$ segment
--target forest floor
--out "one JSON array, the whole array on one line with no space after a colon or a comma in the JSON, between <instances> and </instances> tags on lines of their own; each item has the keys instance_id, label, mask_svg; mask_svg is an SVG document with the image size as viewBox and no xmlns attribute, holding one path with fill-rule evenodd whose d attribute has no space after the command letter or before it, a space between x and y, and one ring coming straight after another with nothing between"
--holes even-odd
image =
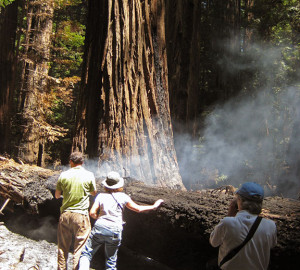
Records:
<instances>
[{"instance_id":1,"label":"forest floor","mask_svg":"<svg viewBox=\"0 0 300 270\"><path fill-rule=\"evenodd\" d=\"M53 224L37 230L35 229L24 231L24 228L21 229L23 223L18 220L18 226L11 224L11 220L7 222L10 229L6 226L4 224L0 225L0 270L57 270L57 244L49 239L56 237L56 232ZM118 261L118 269L123 270L172 270L172 269L157 262L149 258L139 255L125 247L121 247L119 252ZM92 262L91 269L99 270L103 269L104 261L103 250L99 250ZM40 238L43 233L41 230L46 230L46 227L48 231L47 240L35 240L36 237ZM68 270L72 270L72 253L69 253ZM44 220L47 224L50 221Z\"/></svg>"}]
</instances>

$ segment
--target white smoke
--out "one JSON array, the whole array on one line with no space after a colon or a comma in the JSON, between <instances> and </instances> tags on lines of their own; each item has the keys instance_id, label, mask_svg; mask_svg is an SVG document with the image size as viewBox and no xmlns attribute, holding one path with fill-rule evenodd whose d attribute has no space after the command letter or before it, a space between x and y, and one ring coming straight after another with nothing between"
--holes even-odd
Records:
<instances>
[{"instance_id":1,"label":"white smoke","mask_svg":"<svg viewBox=\"0 0 300 270\"><path fill-rule=\"evenodd\" d=\"M256 54L247 56L252 62L241 64L225 58L219 61L226 71L234 72L250 69L261 69L261 76L265 78L260 88L251 94L244 94L242 90L240 95L228 101L224 104L219 104L205 117L203 129L196 140L189 135L175 134L175 143L179 166L184 183L188 189L198 189L230 184L237 187L242 183L248 181L255 181L264 185L268 194L282 194L288 196L297 196L300 186L296 168L300 149L300 140L297 136L300 131L300 112L300 89L299 85L288 86L278 85L277 80L283 81L286 75L279 48L273 48L263 49L256 46L251 49Z\"/></svg>"}]
</instances>

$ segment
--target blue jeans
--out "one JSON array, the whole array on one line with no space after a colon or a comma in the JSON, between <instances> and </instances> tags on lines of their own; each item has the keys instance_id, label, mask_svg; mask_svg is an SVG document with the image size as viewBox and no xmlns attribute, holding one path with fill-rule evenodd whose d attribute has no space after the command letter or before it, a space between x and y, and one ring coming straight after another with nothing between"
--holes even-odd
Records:
<instances>
[{"instance_id":1,"label":"blue jeans","mask_svg":"<svg viewBox=\"0 0 300 270\"><path fill-rule=\"evenodd\" d=\"M117 255L118 249L121 243L122 231L117 229L113 230L106 227L98 226L95 225L92 230L88 239L82 251L79 263L79 270L88 270L91 261L93 256L97 251L103 243L105 246L105 256L106 260L105 269L116 270Z\"/></svg>"}]
</instances>

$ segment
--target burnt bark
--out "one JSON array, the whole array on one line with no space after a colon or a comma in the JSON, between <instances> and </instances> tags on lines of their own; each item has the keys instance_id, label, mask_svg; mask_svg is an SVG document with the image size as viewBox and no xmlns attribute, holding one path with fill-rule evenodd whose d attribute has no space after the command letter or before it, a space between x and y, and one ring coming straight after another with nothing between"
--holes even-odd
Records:
<instances>
[{"instance_id":1,"label":"burnt bark","mask_svg":"<svg viewBox=\"0 0 300 270\"><path fill-rule=\"evenodd\" d=\"M45 201L54 199L46 183L46 180L53 176L57 175L57 172L50 170L45 169L37 166L31 166L27 164L23 164L17 163L13 160L0 157L0 196L5 199L9 198L11 200L10 204L17 205L21 205L27 211L34 214L37 214L39 205L45 203ZM52 189L55 189L55 186L52 186Z\"/></svg>"},{"instance_id":2,"label":"burnt bark","mask_svg":"<svg viewBox=\"0 0 300 270\"><path fill-rule=\"evenodd\" d=\"M133 200L140 204L151 204L159 198L165 199L163 205L156 211L150 211L146 213L136 213L126 209L124 215L126 223L124 229L121 252L129 250L144 257L149 257L172 269L189 270L203 268L207 260L217 255L217 249L211 247L208 241L210 233L214 227L227 213L227 209L233 196L231 195L204 190L200 192L189 192L167 188L151 187L147 186L143 183L128 177L125 181L125 192L130 195ZM12 199L11 204L22 205L23 209L32 213L39 213L43 216L51 214L59 214L60 201L53 198L56 182L58 178L58 172L30 166L17 164L10 160L1 160L0 165L1 169L0 180L0 193L2 197ZM270 269L298 269L298 257L300 250L300 201L279 197L268 197L264 200L262 216L274 220L277 226L278 234L278 244L272 252ZM97 181L98 190L101 191L101 180L100 177ZM96 263L98 257L96 255L93 263ZM17 194L12 188L18 189Z\"/></svg>"},{"instance_id":3,"label":"burnt bark","mask_svg":"<svg viewBox=\"0 0 300 270\"><path fill-rule=\"evenodd\" d=\"M17 27L17 17L18 5L19 1L17 0L11 4L4 9L0 8L0 53L0 139L0 153L10 153L11 129L12 103L14 91L14 78L16 65L15 48L15 43Z\"/></svg>"},{"instance_id":4,"label":"burnt bark","mask_svg":"<svg viewBox=\"0 0 300 270\"><path fill-rule=\"evenodd\" d=\"M74 149L78 148L92 157L99 157L99 165L102 171L114 169L126 175L134 176L150 184L180 189L184 189L178 167L176 155L173 143L173 137L169 106L167 70L167 61L165 37L165 1L119 1L102 1L101 3L89 2L89 17L87 34L86 61L83 75L82 102L78 118L77 133L74 142Z\"/></svg>"}]
</instances>

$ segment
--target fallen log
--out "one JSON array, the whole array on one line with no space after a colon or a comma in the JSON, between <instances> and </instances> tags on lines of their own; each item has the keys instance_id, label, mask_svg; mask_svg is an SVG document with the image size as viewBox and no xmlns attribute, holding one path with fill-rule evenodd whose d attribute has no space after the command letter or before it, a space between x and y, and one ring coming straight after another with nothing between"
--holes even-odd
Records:
<instances>
[{"instance_id":1,"label":"fallen log","mask_svg":"<svg viewBox=\"0 0 300 270\"><path fill-rule=\"evenodd\" d=\"M123 247L168 266L172 269L189 270L203 268L208 259L217 255L217 249L210 246L208 241L210 233L219 220L226 215L228 206L233 196L219 192L204 191L198 192L191 192L151 187L129 177L125 179L125 192L131 196L134 201L141 204L151 204L156 200L160 198L164 199L164 203L158 210L139 214L126 209L124 214L126 222L123 237ZM44 216L55 213L59 214L59 202L53 196L59 172L40 168L35 166L17 164L10 160L0 160L0 194L3 199L11 198L10 203L17 204L30 213L36 214L42 211ZM270 269L298 269L298 256L300 252L300 201L279 197L267 197L264 202L262 215L275 221L278 231L278 244L272 252ZM97 181L97 187L101 191L100 177Z\"/></svg>"},{"instance_id":2,"label":"fallen log","mask_svg":"<svg viewBox=\"0 0 300 270\"><path fill-rule=\"evenodd\" d=\"M59 173L52 170L45 169L37 166L31 166L27 164L20 164L11 159L3 158L0 161L0 196L4 199L10 199L12 203L19 205L23 205L25 209L33 213L38 213L38 205L43 203L45 200L49 200L53 199L50 190L45 187L46 180L50 178L49 177L57 175Z\"/></svg>"},{"instance_id":3,"label":"fallen log","mask_svg":"<svg viewBox=\"0 0 300 270\"><path fill-rule=\"evenodd\" d=\"M221 193L213 193L209 191L195 192L189 192L169 190L145 186L141 183L131 183L125 190L136 202L148 204L159 198L163 198L165 202L160 208L157 213L147 213L146 219L139 214L128 211L126 213L128 222L125 229L124 244L132 249L138 246L142 254L146 254L165 264L170 266L175 269L200 269L204 266L207 259L217 255L217 249L210 246L208 241L210 233L219 220L226 215L229 203L234 196ZM271 263L270 269L298 269L298 257L300 253L300 201L287 198L277 197L268 197L264 200L263 207L262 216L274 220L277 226L278 234L278 243L272 252ZM138 238L133 236L138 234Z\"/></svg>"}]
</instances>

